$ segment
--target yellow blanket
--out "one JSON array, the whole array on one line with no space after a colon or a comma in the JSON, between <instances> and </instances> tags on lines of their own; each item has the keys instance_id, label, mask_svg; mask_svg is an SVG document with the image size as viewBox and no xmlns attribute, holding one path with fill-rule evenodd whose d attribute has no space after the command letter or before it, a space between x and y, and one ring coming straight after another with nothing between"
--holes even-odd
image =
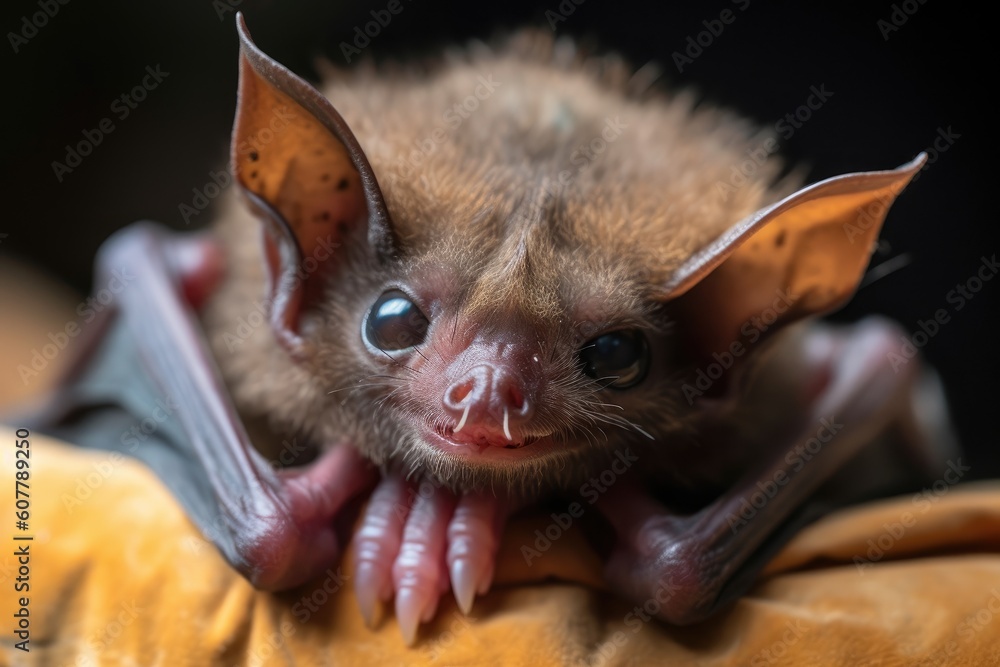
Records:
<instances>
[{"instance_id":1,"label":"yellow blanket","mask_svg":"<svg viewBox=\"0 0 1000 667\"><path fill-rule=\"evenodd\" d=\"M519 552L545 520L530 517L514 522L505 537L496 584L465 618L448 599L433 622L423 627L416 647L406 648L389 610L375 631L365 629L351 590L351 562L332 567L321 580L282 595L254 591L199 534L152 472L138 464L109 453L79 450L34 434L30 437L30 515L28 531L16 530L14 432L5 427L0 512L5 527L0 569L0 663L7 665L565 665L881 665L1000 665L1000 484L941 485L921 495L903 497L838 512L804 530L767 568L765 579L721 617L692 628L669 628L601 587L598 560L572 528L529 567ZM19 612L27 608L30 653L16 649ZM27 573L15 552L27 546ZM21 576L31 591L14 592ZM33 541L13 541L13 535L34 537Z\"/></svg>"}]
</instances>

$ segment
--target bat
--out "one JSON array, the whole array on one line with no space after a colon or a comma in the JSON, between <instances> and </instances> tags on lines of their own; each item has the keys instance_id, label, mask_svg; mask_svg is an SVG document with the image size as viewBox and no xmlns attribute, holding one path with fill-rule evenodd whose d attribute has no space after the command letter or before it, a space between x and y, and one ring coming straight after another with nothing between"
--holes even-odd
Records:
<instances>
[{"instance_id":1,"label":"bat","mask_svg":"<svg viewBox=\"0 0 1000 667\"><path fill-rule=\"evenodd\" d=\"M585 485L602 519L587 523L613 588L636 600L659 599L661 619L681 625L706 619L743 594L769 559L797 529L831 507L931 479L954 447L940 386L933 372L916 364L890 367L901 330L880 317L840 328L815 319L847 302L859 285L889 206L926 161L923 154L896 169L840 175L803 188L770 157L736 185L732 169L770 139L737 116L658 91L612 56L589 56L571 44L521 32L499 49L476 44L428 68L328 70L322 93L256 47L240 14L239 92L230 160L238 191L207 235L180 237L151 222L128 226L105 243L97 260L98 279L122 270L133 279L99 321L36 423L76 443L127 450L157 471L207 537L258 588L278 591L305 583L353 549L356 597L369 625L390 600L409 644L450 588L463 612L491 585L500 536L511 513L578 497ZM136 432L133 424L160 407L155 427Z\"/></svg>"}]
</instances>

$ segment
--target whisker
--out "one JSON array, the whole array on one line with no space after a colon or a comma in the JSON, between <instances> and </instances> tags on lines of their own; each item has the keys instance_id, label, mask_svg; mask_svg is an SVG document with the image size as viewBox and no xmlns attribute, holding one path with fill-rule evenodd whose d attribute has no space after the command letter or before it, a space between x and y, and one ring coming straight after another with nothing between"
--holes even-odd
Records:
<instances>
[{"instance_id":1,"label":"whisker","mask_svg":"<svg viewBox=\"0 0 1000 667\"><path fill-rule=\"evenodd\" d=\"M615 408L623 411L626 409L621 406L616 404L604 403L594 403L593 405L596 407L602 407Z\"/></svg>"}]
</instances>

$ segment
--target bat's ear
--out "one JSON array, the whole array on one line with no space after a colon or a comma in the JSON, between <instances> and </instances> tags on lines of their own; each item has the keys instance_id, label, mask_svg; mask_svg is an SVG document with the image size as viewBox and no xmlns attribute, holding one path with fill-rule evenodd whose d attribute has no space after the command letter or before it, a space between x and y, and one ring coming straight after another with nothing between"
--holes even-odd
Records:
<instances>
[{"instance_id":1,"label":"bat's ear","mask_svg":"<svg viewBox=\"0 0 1000 667\"><path fill-rule=\"evenodd\" d=\"M804 316L828 312L844 304L854 293L867 266L887 211L897 196L926 162L926 154L920 154L912 161L890 171L854 173L831 178L805 188L737 223L678 269L665 286L665 299L674 299L678 319L686 325L700 354L725 353L736 343L755 343L760 337Z\"/></svg>"},{"instance_id":2,"label":"bat's ear","mask_svg":"<svg viewBox=\"0 0 1000 667\"><path fill-rule=\"evenodd\" d=\"M236 15L240 46L238 105L232 139L231 159L234 175L256 212L265 222L264 244L271 285L271 323L282 343L294 353L302 351L299 324L301 312L320 296L326 279L341 257L337 249L348 236L367 235L368 243L381 258L392 254L394 242L383 198L364 152L340 115L320 92L263 53L250 38L242 14Z\"/></svg>"}]
</instances>

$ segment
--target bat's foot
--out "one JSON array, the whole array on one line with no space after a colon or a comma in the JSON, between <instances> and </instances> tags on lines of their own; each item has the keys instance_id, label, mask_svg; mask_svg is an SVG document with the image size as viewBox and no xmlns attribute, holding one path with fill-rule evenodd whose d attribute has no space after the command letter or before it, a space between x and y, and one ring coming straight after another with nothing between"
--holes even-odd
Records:
<instances>
[{"instance_id":1,"label":"bat's foot","mask_svg":"<svg viewBox=\"0 0 1000 667\"><path fill-rule=\"evenodd\" d=\"M944 466L944 458L955 451L940 386L915 364L901 369L894 361L901 330L881 318L870 318L850 327L815 325L789 344L784 371L794 369L782 411L795 426L774 437L772 446L726 493L693 515L677 516L651 497L640 485L619 484L602 497L597 506L616 530L617 543L606 565L605 575L617 590L656 606L658 616L671 623L685 625L707 619L749 588L771 556L807 521L817 518L824 509L867 496L899 480L911 481L912 459L928 474ZM911 451L889 450L891 457L878 458L878 467L868 466L868 480L851 466L883 445L890 434L906 443ZM853 474L836 479L836 471L849 471ZM785 363L776 355L772 363Z\"/></svg>"},{"instance_id":2,"label":"bat's foot","mask_svg":"<svg viewBox=\"0 0 1000 667\"><path fill-rule=\"evenodd\" d=\"M356 565L355 591L362 614L370 627L376 623L379 609L395 595L395 613L407 644L414 644L420 623L434 618L441 596L451 588L461 611L470 612L476 594L485 594L492 582L500 534L507 515L505 504L494 496L470 494L458 497L450 491L427 482L414 486L395 474L381 480L372 496L352 543Z\"/></svg>"}]
</instances>

